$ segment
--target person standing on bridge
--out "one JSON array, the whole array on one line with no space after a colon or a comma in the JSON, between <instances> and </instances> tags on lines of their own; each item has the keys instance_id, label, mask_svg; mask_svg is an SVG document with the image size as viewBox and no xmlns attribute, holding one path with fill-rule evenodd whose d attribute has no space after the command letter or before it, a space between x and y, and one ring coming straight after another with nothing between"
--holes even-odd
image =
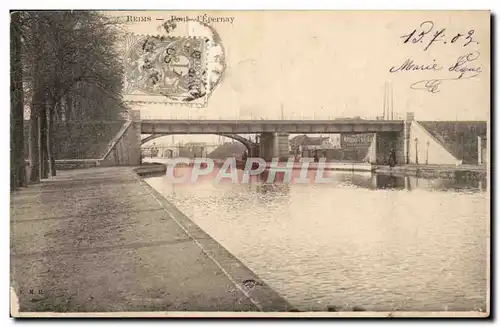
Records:
<instances>
[{"instance_id":1,"label":"person standing on bridge","mask_svg":"<svg viewBox=\"0 0 500 327\"><path fill-rule=\"evenodd\" d=\"M319 162L318 150L316 148L314 151L314 156L313 154L314 161L315 163Z\"/></svg>"},{"instance_id":2,"label":"person standing on bridge","mask_svg":"<svg viewBox=\"0 0 500 327\"><path fill-rule=\"evenodd\" d=\"M393 168L396 164L396 154L394 148L391 148L389 156L389 167Z\"/></svg>"}]
</instances>

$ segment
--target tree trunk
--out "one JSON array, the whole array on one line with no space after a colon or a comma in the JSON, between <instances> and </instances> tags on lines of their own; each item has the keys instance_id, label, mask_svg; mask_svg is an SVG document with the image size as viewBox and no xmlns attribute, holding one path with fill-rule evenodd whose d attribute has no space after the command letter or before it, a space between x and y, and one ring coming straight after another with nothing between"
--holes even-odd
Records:
<instances>
[{"instance_id":1,"label":"tree trunk","mask_svg":"<svg viewBox=\"0 0 500 327\"><path fill-rule=\"evenodd\" d=\"M56 176L55 156L54 149L54 141L53 137L54 131L53 125L54 123L55 109L57 108L52 108L52 110L49 110L49 113L47 121L47 146L48 156L49 162L48 160L50 175L52 176Z\"/></svg>"},{"instance_id":2,"label":"tree trunk","mask_svg":"<svg viewBox=\"0 0 500 327\"><path fill-rule=\"evenodd\" d=\"M45 95L44 84L42 69L43 64L40 58L34 58L33 81L33 92L30 117L30 156L31 166L30 181L34 183L39 182L42 176L41 171L42 167L41 162L42 141L40 137L41 133L40 123L42 110L45 100ZM42 20L38 20L33 29L31 34L36 35L34 47L36 49L41 48L41 41L44 29Z\"/></svg>"},{"instance_id":3,"label":"tree trunk","mask_svg":"<svg viewBox=\"0 0 500 327\"><path fill-rule=\"evenodd\" d=\"M15 119L15 108L16 104L14 99L14 95L11 88L11 99L10 122L10 189L13 190L19 186L18 172L17 159L17 153L15 128L16 124ZM11 67L11 87L12 85L12 79L13 73ZM12 65L12 59L11 62Z\"/></svg>"},{"instance_id":4,"label":"tree trunk","mask_svg":"<svg viewBox=\"0 0 500 327\"><path fill-rule=\"evenodd\" d=\"M48 178L48 173L49 167L48 167L47 134L47 112L46 103L41 104L41 109L39 118L40 136L39 141L40 139L40 175L42 179Z\"/></svg>"},{"instance_id":5,"label":"tree trunk","mask_svg":"<svg viewBox=\"0 0 500 327\"><path fill-rule=\"evenodd\" d=\"M39 182L40 180L39 150L39 145L38 120L38 115L37 111L38 109L36 104L32 104L30 123L30 129L29 152L31 165L30 166L30 181L34 183Z\"/></svg>"},{"instance_id":6,"label":"tree trunk","mask_svg":"<svg viewBox=\"0 0 500 327\"><path fill-rule=\"evenodd\" d=\"M45 147L46 145L47 159L47 167L48 175L52 176L52 165L51 144L51 140L50 135L51 127L50 116L53 111L53 108L48 108L46 114L46 142Z\"/></svg>"},{"instance_id":7,"label":"tree trunk","mask_svg":"<svg viewBox=\"0 0 500 327\"><path fill-rule=\"evenodd\" d=\"M38 157L38 165L37 163L38 171L38 175L40 180L44 178L43 173L43 150L42 129L41 124L42 126L41 119L41 114L43 110L39 108L40 112L40 113L37 119L37 133L38 137L37 141Z\"/></svg>"},{"instance_id":8,"label":"tree trunk","mask_svg":"<svg viewBox=\"0 0 500 327\"><path fill-rule=\"evenodd\" d=\"M81 116L81 110L80 112L81 106L81 98L77 96L73 100L73 106L72 110L73 116L73 120L79 120L79 119ZM77 91L81 92L80 90Z\"/></svg>"},{"instance_id":9,"label":"tree trunk","mask_svg":"<svg viewBox=\"0 0 500 327\"><path fill-rule=\"evenodd\" d=\"M11 180L11 189L21 186L26 186L26 179L24 149L24 97L22 81L23 77L22 72L22 66L21 55L22 57L21 33L20 29L21 25L20 11L11 15L10 37L11 55L11 103L10 118L11 158L10 162Z\"/></svg>"},{"instance_id":10,"label":"tree trunk","mask_svg":"<svg viewBox=\"0 0 500 327\"><path fill-rule=\"evenodd\" d=\"M65 121L72 120L73 116L73 106L74 108L73 101L73 96L71 92L69 92L66 96L66 103L65 110L66 114L65 115Z\"/></svg>"}]
</instances>

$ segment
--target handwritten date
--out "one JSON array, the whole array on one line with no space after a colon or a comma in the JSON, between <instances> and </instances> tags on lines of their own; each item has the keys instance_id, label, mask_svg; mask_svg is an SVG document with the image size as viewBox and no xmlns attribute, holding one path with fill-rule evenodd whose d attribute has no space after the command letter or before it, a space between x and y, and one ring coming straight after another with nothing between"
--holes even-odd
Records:
<instances>
[{"instance_id":1,"label":"handwritten date","mask_svg":"<svg viewBox=\"0 0 500 327\"><path fill-rule=\"evenodd\" d=\"M424 51L427 51L432 45L437 43L448 44L459 44L463 47L466 47L472 44L480 44L475 38L475 33L474 29L471 29L466 32L460 33L453 33L449 34L446 28L436 28L433 21L424 21L419 26L419 27L406 34L401 36L405 45L410 43L417 44L424 44Z\"/></svg>"}]
</instances>

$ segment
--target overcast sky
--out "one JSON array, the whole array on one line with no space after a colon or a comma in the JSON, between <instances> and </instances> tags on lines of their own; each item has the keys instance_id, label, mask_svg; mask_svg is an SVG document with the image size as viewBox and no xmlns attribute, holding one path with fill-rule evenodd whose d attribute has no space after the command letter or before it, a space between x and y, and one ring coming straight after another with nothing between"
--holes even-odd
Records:
<instances>
[{"instance_id":1,"label":"overcast sky","mask_svg":"<svg viewBox=\"0 0 500 327\"><path fill-rule=\"evenodd\" d=\"M395 113L414 112L417 120L489 120L490 91L489 58L489 14L485 12L313 12L159 12L152 12L120 12L115 15L150 16L152 22L130 23L125 27L130 31L139 34L158 33L156 18L168 19L171 15L195 17L204 14L213 17L234 17L233 23L224 22L212 23L219 34L225 49L227 69L221 83L212 93L205 108L194 108L153 104L140 107L143 117L203 117L207 119L232 118L248 119L255 118L280 119L282 110L287 118L323 118L345 116L373 117L382 115L385 83L392 82ZM448 70L459 57L471 52L479 53L479 57L466 65L473 68L480 67L481 73L474 78L442 81L439 93L410 89L411 84L421 80L456 77L460 74ZM389 73L389 68L403 64L406 59L412 59L417 64L437 64L443 68L439 71ZM404 44L401 36L418 29L422 21L433 21L433 30L423 38L423 43ZM443 39L432 44L427 51L423 50L435 33L444 28ZM474 30L472 43L464 47L469 30ZM457 33L464 34L455 42L450 42Z\"/></svg>"}]
</instances>

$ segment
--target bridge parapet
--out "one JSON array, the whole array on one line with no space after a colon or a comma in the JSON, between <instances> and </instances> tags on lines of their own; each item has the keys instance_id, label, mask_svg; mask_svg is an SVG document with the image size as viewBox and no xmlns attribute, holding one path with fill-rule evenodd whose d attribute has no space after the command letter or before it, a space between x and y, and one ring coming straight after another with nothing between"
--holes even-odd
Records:
<instances>
[{"instance_id":1,"label":"bridge parapet","mask_svg":"<svg viewBox=\"0 0 500 327\"><path fill-rule=\"evenodd\" d=\"M219 134L223 133L232 134L256 134L268 132L272 133L276 132L293 133L365 133L388 132L399 132L404 130L404 121L390 121L368 120L351 121L321 120L272 120L266 121L260 120L168 120L141 120L141 128L143 134Z\"/></svg>"}]
</instances>

